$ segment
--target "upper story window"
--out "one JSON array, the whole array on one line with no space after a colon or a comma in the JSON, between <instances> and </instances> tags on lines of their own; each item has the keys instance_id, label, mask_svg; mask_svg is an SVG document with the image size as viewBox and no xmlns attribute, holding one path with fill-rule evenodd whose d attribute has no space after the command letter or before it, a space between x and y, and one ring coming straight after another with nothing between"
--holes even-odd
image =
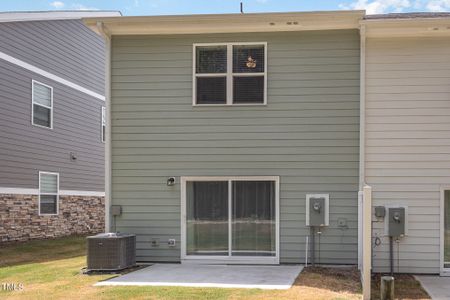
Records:
<instances>
[{"instance_id":1,"label":"upper story window","mask_svg":"<svg viewBox=\"0 0 450 300\"><path fill-rule=\"evenodd\" d=\"M39 172L39 215L53 215L58 214L58 209L59 187L59 174L57 173L43 172Z\"/></svg>"},{"instance_id":2,"label":"upper story window","mask_svg":"<svg viewBox=\"0 0 450 300\"><path fill-rule=\"evenodd\" d=\"M104 144L105 141L106 133L106 108L102 106L101 109L101 140Z\"/></svg>"},{"instance_id":3,"label":"upper story window","mask_svg":"<svg viewBox=\"0 0 450 300\"><path fill-rule=\"evenodd\" d=\"M267 54L267 43L227 43L223 44L194 44L194 64L193 105L262 105L266 104L267 76L266 68Z\"/></svg>"},{"instance_id":4,"label":"upper story window","mask_svg":"<svg viewBox=\"0 0 450 300\"><path fill-rule=\"evenodd\" d=\"M53 128L53 88L47 85L38 82L33 80L32 83L32 124L38 126L49 128Z\"/></svg>"}]
</instances>

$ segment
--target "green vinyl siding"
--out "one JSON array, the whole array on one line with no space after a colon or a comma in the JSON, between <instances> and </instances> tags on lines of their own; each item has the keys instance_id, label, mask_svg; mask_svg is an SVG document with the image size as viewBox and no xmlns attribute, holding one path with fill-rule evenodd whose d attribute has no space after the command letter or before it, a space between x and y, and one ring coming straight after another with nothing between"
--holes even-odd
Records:
<instances>
[{"instance_id":1,"label":"green vinyl siding","mask_svg":"<svg viewBox=\"0 0 450 300\"><path fill-rule=\"evenodd\" d=\"M148 36L113 36L112 44L112 203L123 206L123 214L115 219L116 231L137 233L137 253L139 261L180 261L180 176L280 176L280 262L285 263L303 263L305 259L305 243L309 230L305 225L305 195L311 193L330 193L330 227L324 230L320 238L320 263L357 264L357 209L359 138L359 35L357 30L300 32ZM267 106L192 107L193 43L267 42ZM347 219L347 228L338 228L337 221L340 217ZM178 180L175 186L166 186L166 179L173 176ZM175 238L178 244L172 248L167 245L168 238ZM152 247L151 239L159 239L160 246Z\"/></svg>"}]
</instances>

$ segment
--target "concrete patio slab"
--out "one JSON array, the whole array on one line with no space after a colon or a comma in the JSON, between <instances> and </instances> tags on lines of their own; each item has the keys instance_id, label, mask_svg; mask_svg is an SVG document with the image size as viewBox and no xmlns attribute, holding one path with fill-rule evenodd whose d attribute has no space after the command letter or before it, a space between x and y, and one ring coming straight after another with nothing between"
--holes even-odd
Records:
<instances>
[{"instance_id":1,"label":"concrete patio slab","mask_svg":"<svg viewBox=\"0 0 450 300\"><path fill-rule=\"evenodd\" d=\"M437 300L450 299L450 277L445 277L425 275L415 276L415 278L420 282L422 286L430 296L433 299Z\"/></svg>"},{"instance_id":2,"label":"concrete patio slab","mask_svg":"<svg viewBox=\"0 0 450 300\"><path fill-rule=\"evenodd\" d=\"M299 265L256 266L252 265L204 265L182 264L155 264L148 267L117 277L105 281L99 282L94 286L172 286L195 287L242 288L275 289L289 289L303 268Z\"/></svg>"}]
</instances>

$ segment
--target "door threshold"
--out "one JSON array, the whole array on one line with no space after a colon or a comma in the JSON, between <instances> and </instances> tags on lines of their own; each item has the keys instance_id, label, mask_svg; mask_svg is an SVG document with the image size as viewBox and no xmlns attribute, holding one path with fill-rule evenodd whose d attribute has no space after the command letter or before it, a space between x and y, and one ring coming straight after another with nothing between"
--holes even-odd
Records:
<instances>
[{"instance_id":1,"label":"door threshold","mask_svg":"<svg viewBox=\"0 0 450 300\"><path fill-rule=\"evenodd\" d=\"M199 258L192 259L189 258L185 259L181 259L181 263L184 264L210 265L279 265L279 259L275 258L271 259L250 259L246 258L229 260L231 259L197 259Z\"/></svg>"}]
</instances>

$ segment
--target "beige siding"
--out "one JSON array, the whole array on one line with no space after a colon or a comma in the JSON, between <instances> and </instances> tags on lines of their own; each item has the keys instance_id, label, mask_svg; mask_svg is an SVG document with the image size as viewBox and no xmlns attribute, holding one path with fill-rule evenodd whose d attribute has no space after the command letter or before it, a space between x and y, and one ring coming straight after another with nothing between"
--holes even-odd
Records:
<instances>
[{"instance_id":1,"label":"beige siding","mask_svg":"<svg viewBox=\"0 0 450 300\"><path fill-rule=\"evenodd\" d=\"M320 263L356 264L357 258L357 207L359 136L359 36L357 30L295 33L245 34L114 37L112 53L112 203L123 205L123 215L116 220L118 231L138 233L138 259L150 261L180 261L180 195L179 184L167 188L166 179L171 176L194 176L280 176L280 234L281 262L304 263L305 239L309 232L305 224L305 194L310 193L330 193L330 228L324 230L320 242ZM250 42L268 42L268 106L192 107L192 43L213 42ZM337 218L346 218L349 228L338 229ZM166 242L169 237L178 240L177 248L169 248ZM151 247L151 238L160 238L160 247Z\"/></svg>"},{"instance_id":2,"label":"beige siding","mask_svg":"<svg viewBox=\"0 0 450 300\"><path fill-rule=\"evenodd\" d=\"M450 40L441 38L398 38L394 39L369 39L367 45L367 90L366 159L366 182L373 187L373 205L400 205L409 207L409 234L398 243L394 244L395 260L395 271L421 273L439 273L440 186L450 183ZM374 223L374 234L382 237L382 244L374 249L374 266L376 271L387 271L389 267L389 241L384 235L384 223Z\"/></svg>"}]
</instances>

